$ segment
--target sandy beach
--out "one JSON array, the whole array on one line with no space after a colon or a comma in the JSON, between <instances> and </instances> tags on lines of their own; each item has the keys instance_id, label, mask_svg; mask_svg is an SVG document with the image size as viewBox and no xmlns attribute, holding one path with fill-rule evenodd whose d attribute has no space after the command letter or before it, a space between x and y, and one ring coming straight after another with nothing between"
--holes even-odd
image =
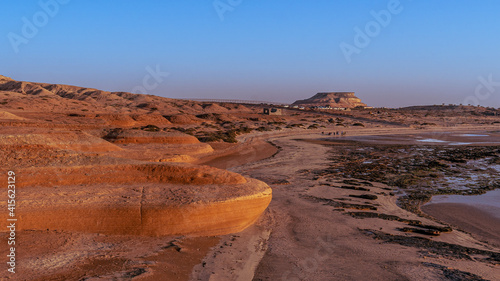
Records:
<instances>
[{"instance_id":1,"label":"sandy beach","mask_svg":"<svg viewBox=\"0 0 500 281\"><path fill-rule=\"evenodd\" d=\"M331 201L336 199L355 204L368 204L376 206L376 213L393 215L406 220L419 220L422 224L439 225L435 221L423 218L397 207L395 196L390 196L388 190L394 190L386 185L372 182L365 186L371 191L346 190L324 185L325 181L314 177L314 171L328 166L327 152L330 148L312 141L323 136L319 134L281 136L268 139L281 149L274 157L230 168L230 170L268 182L273 189L273 200L262 219L236 239L232 236L222 237L220 244L226 247L215 247L212 253L217 253L217 259L229 261L233 259L233 252L240 252L253 247L247 243L252 240L240 241L249 233L261 233L261 237L266 237L265 233L271 233L268 239L263 238L254 244L257 256L261 255L260 250L265 252L255 271L253 278L236 263L233 267L221 269L217 266L207 266L202 272L214 271L216 276L225 276L221 280L442 280L445 270L451 271L456 276L465 278L468 272L493 281L500 273L499 268L479 259L471 260L448 257L432 247L432 242L471 247L499 253L492 243L479 242L484 241L461 231L455 231L436 237L398 232L405 223L374 218L360 219L345 214L341 208L332 207ZM412 243L391 243L381 238L372 239L372 235L378 231L397 237L430 241L428 246L408 246ZM427 207L423 210L432 215L431 210L438 210L437 213L450 212L466 221L483 214L481 212L471 213L464 209L460 212L438 206L434 209ZM474 229L462 230L473 232L492 222L498 222L486 217L473 223ZM379 196L375 204L370 204L369 200L356 199L350 196L372 194ZM497 239L496 226L486 232L491 239ZM348 131L352 135L364 135L369 132L361 131ZM190 280L209 280L197 277L204 275L199 273ZM452 224L452 222L436 214L436 218ZM384 132L373 130L369 133L383 134ZM306 142L295 140L299 138L312 140Z\"/></svg>"}]
</instances>

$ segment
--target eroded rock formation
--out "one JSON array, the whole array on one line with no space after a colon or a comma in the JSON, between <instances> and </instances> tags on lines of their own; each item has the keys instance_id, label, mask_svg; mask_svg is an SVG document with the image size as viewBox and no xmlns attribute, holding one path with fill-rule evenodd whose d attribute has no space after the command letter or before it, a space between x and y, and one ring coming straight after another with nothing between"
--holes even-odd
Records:
<instances>
[{"instance_id":1,"label":"eroded rock formation","mask_svg":"<svg viewBox=\"0 0 500 281\"><path fill-rule=\"evenodd\" d=\"M321 107L344 108L353 108L359 106L365 107L367 105L361 102L361 99L357 98L354 92L323 92L319 93L308 99L294 101L293 105L297 105L305 107Z\"/></svg>"},{"instance_id":2,"label":"eroded rock formation","mask_svg":"<svg viewBox=\"0 0 500 281\"><path fill-rule=\"evenodd\" d=\"M195 136L182 132L186 128L178 125L205 122L207 128L215 130L219 121L204 120L196 117L227 111L227 116L217 113L219 119L228 118L235 106L206 105L194 102L120 92L108 92L72 86L16 81L0 75L0 159L3 165L0 169L0 181L7 182L7 170L16 172L16 206L17 230L69 231L129 235L219 235L241 231L255 221L267 207L272 197L271 189L265 183L217 168L189 164L203 155L211 155L214 151L210 144L200 142ZM0 219L7 221L8 212L0 212ZM0 198L0 204L7 207L7 196Z\"/></svg>"},{"instance_id":3,"label":"eroded rock formation","mask_svg":"<svg viewBox=\"0 0 500 281\"><path fill-rule=\"evenodd\" d=\"M214 168L197 166L186 164L167 164L137 163L133 164L79 166L69 167L54 167L18 169L17 173L22 180L18 186L18 192L23 194L18 203L18 230L58 230L115 234L148 235L175 235L179 234L216 235L241 231L256 220L271 201L271 190L265 183L252 179L247 179L237 174ZM4 211L0 219L7 219L7 215Z\"/></svg>"}]
</instances>

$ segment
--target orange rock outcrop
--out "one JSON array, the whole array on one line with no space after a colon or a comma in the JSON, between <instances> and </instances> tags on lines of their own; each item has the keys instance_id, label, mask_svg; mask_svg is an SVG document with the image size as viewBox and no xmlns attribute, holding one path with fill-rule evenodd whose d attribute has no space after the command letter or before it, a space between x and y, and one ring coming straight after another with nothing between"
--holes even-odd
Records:
<instances>
[{"instance_id":1,"label":"orange rock outcrop","mask_svg":"<svg viewBox=\"0 0 500 281\"><path fill-rule=\"evenodd\" d=\"M108 234L159 235L191 234L196 235L217 235L241 231L256 220L267 207L272 197L271 189L264 183L253 179L247 179L237 174L214 168L184 164L148 164L140 164L37 168L19 169L15 172L20 180L17 189L22 196L17 203L18 213L18 230L57 230L104 233ZM0 219L8 219L5 212L0 215Z\"/></svg>"},{"instance_id":2,"label":"orange rock outcrop","mask_svg":"<svg viewBox=\"0 0 500 281\"><path fill-rule=\"evenodd\" d=\"M272 190L265 183L217 168L186 163L196 161L200 155L209 155L215 151L208 143L202 143L194 136L180 132L184 130L173 126L206 122L212 130L219 121L198 119L212 112L229 112L237 106L208 105L195 102L119 92L109 92L73 86L16 81L0 75L0 159L4 165L0 169L0 181L7 182L7 170L16 172L16 206L17 230L56 230L128 235L218 235L241 231L255 221L267 207L272 197ZM9 213L0 211L0 219L5 221ZM0 198L0 205L7 206L7 196Z\"/></svg>"}]
</instances>

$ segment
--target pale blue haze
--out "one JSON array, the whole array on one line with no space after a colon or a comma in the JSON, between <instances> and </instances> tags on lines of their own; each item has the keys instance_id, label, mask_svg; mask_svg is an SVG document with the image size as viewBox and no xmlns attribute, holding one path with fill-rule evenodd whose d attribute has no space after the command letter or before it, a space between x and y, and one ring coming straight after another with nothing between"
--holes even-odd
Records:
<instances>
[{"instance_id":1,"label":"pale blue haze","mask_svg":"<svg viewBox=\"0 0 500 281\"><path fill-rule=\"evenodd\" d=\"M369 105L395 107L418 104L462 103L467 97L474 96L479 77L492 76L493 81L500 81L500 38L498 34L500 2L491 0L476 1L468 0L446 1L400 0L402 11L391 19L359 54L353 55L351 63L347 62L339 46L343 42L353 44L355 26L362 28L374 18L369 12L385 9L390 1L262 0L243 1L221 19L211 1L188 0L170 1L83 1L73 0L61 7L27 44L20 44L16 54L7 35L12 32L21 35L24 17L30 20L41 8L37 1L2 1L0 33L0 74L21 80L70 84L114 91L128 91L142 84L143 77L147 74L146 67L160 65L161 70L171 74L149 92L160 96L184 98L231 98L290 102L311 96L319 91L353 91ZM482 92L480 105L500 107L500 85L495 85L489 96Z\"/></svg>"}]
</instances>

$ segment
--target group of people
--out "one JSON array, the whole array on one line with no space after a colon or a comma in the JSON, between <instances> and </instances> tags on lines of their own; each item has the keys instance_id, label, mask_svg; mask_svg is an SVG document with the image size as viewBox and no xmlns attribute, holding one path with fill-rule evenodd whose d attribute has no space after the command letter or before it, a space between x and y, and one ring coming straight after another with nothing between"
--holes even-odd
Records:
<instances>
[{"instance_id":1,"label":"group of people","mask_svg":"<svg viewBox=\"0 0 500 281\"><path fill-rule=\"evenodd\" d=\"M348 133L347 132L341 131L337 131L333 132L322 132L323 135L329 135L344 136Z\"/></svg>"}]
</instances>

